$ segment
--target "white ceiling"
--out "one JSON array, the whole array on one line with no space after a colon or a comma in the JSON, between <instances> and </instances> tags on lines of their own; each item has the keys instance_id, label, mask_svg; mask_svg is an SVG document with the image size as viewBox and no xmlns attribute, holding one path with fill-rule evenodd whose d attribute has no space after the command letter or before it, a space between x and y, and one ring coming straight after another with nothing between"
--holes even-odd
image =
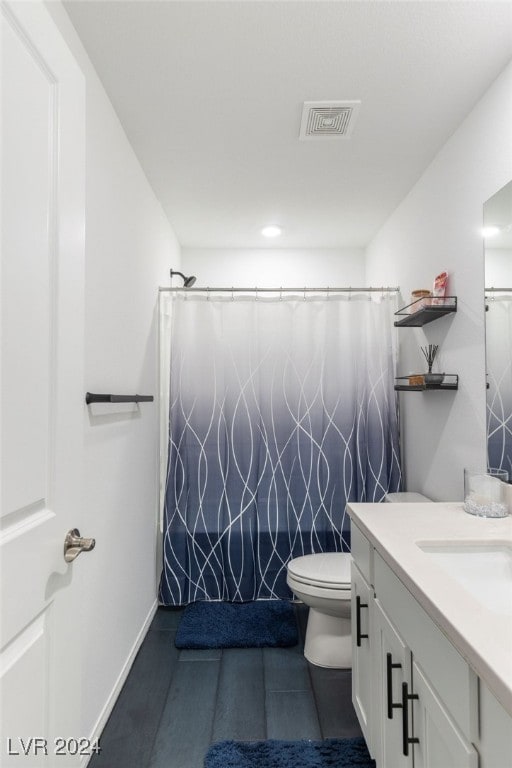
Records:
<instances>
[{"instance_id":1,"label":"white ceiling","mask_svg":"<svg viewBox=\"0 0 512 768\"><path fill-rule=\"evenodd\" d=\"M184 247L364 247L415 183L427 165L512 57L512 2L416 2L292 0L157 0L70 0L64 4L96 68L152 186ZM352 138L299 141L303 101L362 100ZM283 226L280 240L265 241L259 230L268 222Z\"/></svg>"}]
</instances>

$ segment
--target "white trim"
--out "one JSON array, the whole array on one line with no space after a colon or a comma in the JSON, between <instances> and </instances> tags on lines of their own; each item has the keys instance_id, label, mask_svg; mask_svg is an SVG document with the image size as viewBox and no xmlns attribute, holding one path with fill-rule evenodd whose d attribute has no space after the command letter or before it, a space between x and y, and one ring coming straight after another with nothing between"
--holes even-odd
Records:
<instances>
[{"instance_id":1,"label":"white trim","mask_svg":"<svg viewBox=\"0 0 512 768\"><path fill-rule=\"evenodd\" d=\"M137 654L145 638L158 607L158 603L156 599L151 607L149 612L124 664L109 696L92 731L90 738L91 744L100 739L103 730L109 718L116 703L122 688L127 678ZM81 768L86 768L92 756L86 756L80 764Z\"/></svg>"}]
</instances>

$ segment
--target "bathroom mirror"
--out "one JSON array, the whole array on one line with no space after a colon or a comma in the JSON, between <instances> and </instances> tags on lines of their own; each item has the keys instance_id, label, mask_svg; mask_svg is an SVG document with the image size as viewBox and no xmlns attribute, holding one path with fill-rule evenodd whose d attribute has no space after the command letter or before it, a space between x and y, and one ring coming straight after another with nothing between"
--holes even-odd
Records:
<instances>
[{"instance_id":1,"label":"bathroom mirror","mask_svg":"<svg viewBox=\"0 0 512 768\"><path fill-rule=\"evenodd\" d=\"M512 180L484 204L485 293L486 303L487 420L487 434L488 466L507 470L512 482Z\"/></svg>"}]
</instances>

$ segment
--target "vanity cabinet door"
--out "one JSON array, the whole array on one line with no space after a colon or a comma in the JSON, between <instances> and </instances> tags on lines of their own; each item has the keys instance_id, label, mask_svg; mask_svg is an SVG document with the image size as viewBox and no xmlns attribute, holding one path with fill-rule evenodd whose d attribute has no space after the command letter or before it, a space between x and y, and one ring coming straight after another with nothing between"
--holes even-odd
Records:
<instances>
[{"instance_id":1,"label":"vanity cabinet door","mask_svg":"<svg viewBox=\"0 0 512 768\"><path fill-rule=\"evenodd\" d=\"M353 561L351 565L351 580L352 584L351 605L352 649L352 701L369 750L373 757L373 745L372 730L373 726L372 701L374 694L372 687L372 675L371 632L371 615L373 596L373 591Z\"/></svg>"},{"instance_id":2,"label":"vanity cabinet door","mask_svg":"<svg viewBox=\"0 0 512 768\"><path fill-rule=\"evenodd\" d=\"M483 680L480 680L479 689L479 719L480 729L478 746L480 758L479 768L504 768L504 765L512 766L512 717L497 700Z\"/></svg>"},{"instance_id":3,"label":"vanity cabinet door","mask_svg":"<svg viewBox=\"0 0 512 768\"><path fill-rule=\"evenodd\" d=\"M414 737L418 740L414 745L414 768L479 768L478 755L474 747L461 733L433 689L418 663L414 660L412 673L415 698L411 701L414 721Z\"/></svg>"},{"instance_id":4,"label":"vanity cabinet door","mask_svg":"<svg viewBox=\"0 0 512 768\"><path fill-rule=\"evenodd\" d=\"M377 725L375 743L375 757L378 768L413 768L412 745L408 742L404 750L403 684L409 686L411 679L411 652L383 609L377 598L374 602L373 621L374 666L376 687L375 696L375 717ZM410 715L409 704L405 714Z\"/></svg>"}]
</instances>

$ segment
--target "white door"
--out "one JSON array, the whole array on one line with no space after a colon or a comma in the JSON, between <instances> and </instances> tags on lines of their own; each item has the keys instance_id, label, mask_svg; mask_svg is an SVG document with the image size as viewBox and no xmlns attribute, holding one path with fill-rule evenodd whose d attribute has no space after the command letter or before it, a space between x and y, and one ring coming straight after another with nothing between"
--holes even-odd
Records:
<instances>
[{"instance_id":1,"label":"white door","mask_svg":"<svg viewBox=\"0 0 512 768\"><path fill-rule=\"evenodd\" d=\"M83 369L83 302L85 175L85 92L83 76L42 3L8 2L1 5L2 115L1 409L1 506L0 510L1 606L0 650L1 718L0 763L4 768L79 765L80 737L81 620L79 570L93 566L94 551L69 564L64 561L63 550L66 531L82 524L82 490L81 483L84 402Z\"/></svg>"}]
</instances>

